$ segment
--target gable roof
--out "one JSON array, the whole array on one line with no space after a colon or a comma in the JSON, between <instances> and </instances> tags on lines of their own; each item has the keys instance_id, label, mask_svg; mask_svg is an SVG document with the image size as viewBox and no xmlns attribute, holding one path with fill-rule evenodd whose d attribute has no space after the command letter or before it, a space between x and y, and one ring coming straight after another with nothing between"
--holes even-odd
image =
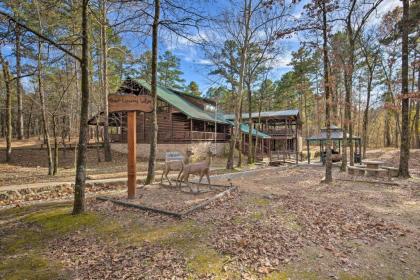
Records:
<instances>
[{"instance_id":1,"label":"gable roof","mask_svg":"<svg viewBox=\"0 0 420 280\"><path fill-rule=\"evenodd\" d=\"M166 88L162 86L158 85L157 88L157 94L160 99L168 103L176 108L191 118L205 121L221 123L226 124L230 124L224 117L222 112L218 113L206 111L191 103L186 99L181 97L179 92ZM145 88L149 91L151 91L151 85L145 81L140 79L136 79L135 81Z\"/></svg>"},{"instance_id":2,"label":"gable roof","mask_svg":"<svg viewBox=\"0 0 420 280\"><path fill-rule=\"evenodd\" d=\"M299 110L295 109L290 109L290 110L270 111L265 111L260 113L261 118L268 117L290 117L290 116L294 117L299 115ZM235 114L227 114L226 113L225 118L229 120L233 120L235 118ZM256 118L260 117L258 112L254 112L252 113L251 114L251 118ZM243 113L242 115L242 119L248 119L249 115L249 113Z\"/></svg>"}]
</instances>

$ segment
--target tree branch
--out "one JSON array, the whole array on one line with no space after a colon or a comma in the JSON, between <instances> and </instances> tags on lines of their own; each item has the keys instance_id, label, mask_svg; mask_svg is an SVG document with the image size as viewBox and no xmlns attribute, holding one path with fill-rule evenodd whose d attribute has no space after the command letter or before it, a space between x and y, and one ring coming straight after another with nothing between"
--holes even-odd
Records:
<instances>
[{"instance_id":1,"label":"tree branch","mask_svg":"<svg viewBox=\"0 0 420 280\"><path fill-rule=\"evenodd\" d=\"M1 15L23 28L32 33L41 39L49 43L70 56L81 62L81 58L63 47L49 38L45 36L39 32L33 29L25 24L20 22L12 16L2 11L0 11L0 15Z\"/></svg>"}]
</instances>

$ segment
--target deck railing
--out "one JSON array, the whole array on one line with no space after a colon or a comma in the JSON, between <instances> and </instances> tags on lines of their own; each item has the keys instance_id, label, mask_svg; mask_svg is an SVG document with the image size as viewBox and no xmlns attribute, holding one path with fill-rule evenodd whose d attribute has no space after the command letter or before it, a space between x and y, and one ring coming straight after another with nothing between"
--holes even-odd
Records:
<instances>
[{"instance_id":1,"label":"deck railing","mask_svg":"<svg viewBox=\"0 0 420 280\"><path fill-rule=\"evenodd\" d=\"M272 130L274 129L266 130L261 131L271 136L291 136L295 135L295 131L293 129L289 129L283 128L284 129L280 129Z\"/></svg>"},{"instance_id":2,"label":"deck railing","mask_svg":"<svg viewBox=\"0 0 420 280\"><path fill-rule=\"evenodd\" d=\"M199 141L214 141L216 136L216 141L226 141L230 139L228 133L220 133L197 131L173 131L173 133L171 136L171 131L159 131L158 135L159 141L169 142L173 141L176 142ZM126 142L126 133L122 134L110 134L111 142ZM142 139L140 136L137 140Z\"/></svg>"},{"instance_id":3,"label":"deck railing","mask_svg":"<svg viewBox=\"0 0 420 280\"><path fill-rule=\"evenodd\" d=\"M173 137L174 141L184 141L191 140L195 141L202 140L210 140L208 141L215 140L220 141L224 141L229 139L228 134L222 133L207 132L199 131L177 131L176 133L175 131Z\"/></svg>"}]
</instances>

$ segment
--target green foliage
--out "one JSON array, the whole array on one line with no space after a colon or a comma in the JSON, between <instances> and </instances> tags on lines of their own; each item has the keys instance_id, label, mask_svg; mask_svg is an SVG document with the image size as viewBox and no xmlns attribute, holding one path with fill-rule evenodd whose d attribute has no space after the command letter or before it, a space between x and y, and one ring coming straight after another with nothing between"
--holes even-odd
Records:
<instances>
[{"instance_id":1,"label":"green foliage","mask_svg":"<svg viewBox=\"0 0 420 280\"><path fill-rule=\"evenodd\" d=\"M197 83L193 81L191 81L189 85L187 87L187 92L193 95L197 96L201 96L201 91L200 93L199 87Z\"/></svg>"},{"instance_id":2,"label":"green foliage","mask_svg":"<svg viewBox=\"0 0 420 280\"><path fill-rule=\"evenodd\" d=\"M163 86L180 90L184 89L184 84L185 80L180 77L184 74L180 69L180 59L174 55L171 51L166 51L161 55L159 56L158 65L158 82ZM131 73L134 76L147 81L151 83L151 76L152 70L151 66L152 62L152 51L146 51L137 59L134 62L137 66L136 70ZM197 89L198 91L198 84Z\"/></svg>"},{"instance_id":3,"label":"green foliage","mask_svg":"<svg viewBox=\"0 0 420 280\"><path fill-rule=\"evenodd\" d=\"M140 79L142 79L148 81L150 84L151 80L151 76L152 71L151 67L152 57L152 53L151 51L147 51L140 55L140 56L136 61L137 64L138 62L139 68L138 73L136 73Z\"/></svg>"},{"instance_id":4,"label":"green foliage","mask_svg":"<svg viewBox=\"0 0 420 280\"><path fill-rule=\"evenodd\" d=\"M225 87L224 86L220 86L218 87L210 87L207 91L205 95L205 97L212 99L217 101L219 109L220 108L226 112L231 112L233 109L234 104L233 103L233 99L231 98L233 93Z\"/></svg>"},{"instance_id":5,"label":"green foliage","mask_svg":"<svg viewBox=\"0 0 420 280\"><path fill-rule=\"evenodd\" d=\"M159 82L166 87L177 89L183 89L185 80L180 77L184 73L180 69L180 59L173 54L169 51L165 51L159 58L158 69L158 74Z\"/></svg>"}]
</instances>

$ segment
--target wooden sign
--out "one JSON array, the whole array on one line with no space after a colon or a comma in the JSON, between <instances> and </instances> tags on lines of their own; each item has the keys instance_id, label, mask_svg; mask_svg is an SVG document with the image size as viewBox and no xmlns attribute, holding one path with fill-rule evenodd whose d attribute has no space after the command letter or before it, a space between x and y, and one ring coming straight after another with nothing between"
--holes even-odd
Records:
<instances>
[{"instance_id":1,"label":"wooden sign","mask_svg":"<svg viewBox=\"0 0 420 280\"><path fill-rule=\"evenodd\" d=\"M120 112L124 111L128 112L127 122L128 138L127 136L128 146L127 175L128 198L132 199L136 197L136 185L137 181L136 172L137 171L136 164L136 154L137 156L136 147L136 111L139 111L148 113L153 111L153 100L152 96L146 95L109 95L108 100L108 104L109 112Z\"/></svg>"},{"instance_id":2,"label":"wooden sign","mask_svg":"<svg viewBox=\"0 0 420 280\"><path fill-rule=\"evenodd\" d=\"M146 95L109 95L108 99L109 107L109 112L130 111L140 111L148 113L153 111L153 100L152 96Z\"/></svg>"}]
</instances>

